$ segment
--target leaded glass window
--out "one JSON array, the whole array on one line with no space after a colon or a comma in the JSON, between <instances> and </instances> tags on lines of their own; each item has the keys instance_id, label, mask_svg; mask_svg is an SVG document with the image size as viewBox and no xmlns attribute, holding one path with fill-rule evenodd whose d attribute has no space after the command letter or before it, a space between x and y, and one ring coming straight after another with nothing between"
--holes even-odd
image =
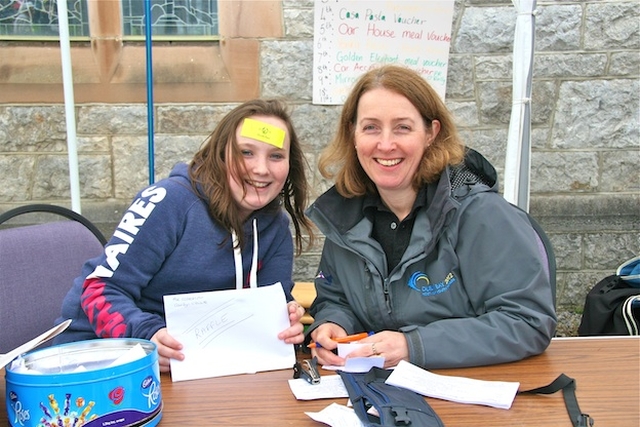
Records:
<instances>
[{"instance_id":1,"label":"leaded glass window","mask_svg":"<svg viewBox=\"0 0 640 427\"><path fill-rule=\"evenodd\" d=\"M217 0L151 0L151 11L152 34L157 35L202 36L218 35ZM122 0L123 6L123 23L125 36L145 35L144 17L145 13L143 0Z\"/></svg>"},{"instance_id":2,"label":"leaded glass window","mask_svg":"<svg viewBox=\"0 0 640 427\"><path fill-rule=\"evenodd\" d=\"M161 36L165 39L205 36L216 36L218 32L217 0L151 0L150 4L153 35ZM36 38L56 38L59 34L56 0L0 0L0 36L5 39ZM145 0L121 0L123 31L123 38L145 36ZM87 2L96 0L67 0L69 32L71 38L90 38L90 32Z\"/></svg>"},{"instance_id":3,"label":"leaded glass window","mask_svg":"<svg viewBox=\"0 0 640 427\"><path fill-rule=\"evenodd\" d=\"M56 0L0 0L0 35L5 36L30 37L59 37L58 16ZM86 5L86 0L67 0L69 31L70 37L89 37L88 16Z\"/></svg>"}]
</instances>

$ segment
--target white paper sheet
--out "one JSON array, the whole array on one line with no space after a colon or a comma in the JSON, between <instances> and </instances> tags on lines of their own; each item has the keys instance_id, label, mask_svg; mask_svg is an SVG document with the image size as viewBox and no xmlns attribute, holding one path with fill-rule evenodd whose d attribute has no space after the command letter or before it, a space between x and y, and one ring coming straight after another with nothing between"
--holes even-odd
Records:
<instances>
[{"instance_id":1,"label":"white paper sheet","mask_svg":"<svg viewBox=\"0 0 640 427\"><path fill-rule=\"evenodd\" d=\"M357 373L362 372L368 372L373 367L377 367L382 368L384 365L385 358L381 356L372 356L368 357L359 357L347 358L344 366L332 365L323 365L322 368L326 370L342 370L346 372L353 372ZM337 348L338 352L338 356L344 358L353 351L362 347L370 347L372 344L361 343L340 343Z\"/></svg>"},{"instance_id":2,"label":"white paper sheet","mask_svg":"<svg viewBox=\"0 0 640 427\"><path fill-rule=\"evenodd\" d=\"M332 427L366 427L359 419L357 415L353 409L345 406L334 403L332 403L319 412L304 412L307 415L315 421L323 423Z\"/></svg>"},{"instance_id":3,"label":"white paper sheet","mask_svg":"<svg viewBox=\"0 0 640 427\"><path fill-rule=\"evenodd\" d=\"M165 312L168 332L183 344L184 361L170 360L172 381L178 381L292 368L295 362L295 353L293 345L285 343L277 338L277 334L290 326L285 296L280 283L253 289L229 290L164 296Z\"/></svg>"},{"instance_id":4,"label":"white paper sheet","mask_svg":"<svg viewBox=\"0 0 640 427\"><path fill-rule=\"evenodd\" d=\"M485 405L508 410L511 406L519 387L519 382L486 381L454 376L437 375L405 361L401 361L396 367L385 382L389 384L410 389L422 395L461 403Z\"/></svg>"},{"instance_id":5,"label":"white paper sheet","mask_svg":"<svg viewBox=\"0 0 640 427\"><path fill-rule=\"evenodd\" d=\"M312 400L319 399L348 397L348 393L340 376L341 375L328 375L322 376L319 384L312 385L302 378L288 380L289 386L297 400Z\"/></svg>"}]
</instances>

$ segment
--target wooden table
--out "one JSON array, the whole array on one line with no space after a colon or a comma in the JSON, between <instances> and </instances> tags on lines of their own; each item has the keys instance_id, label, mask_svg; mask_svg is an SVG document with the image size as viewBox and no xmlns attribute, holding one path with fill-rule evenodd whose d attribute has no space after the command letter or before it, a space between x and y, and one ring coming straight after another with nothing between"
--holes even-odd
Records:
<instances>
[{"instance_id":1,"label":"wooden table","mask_svg":"<svg viewBox=\"0 0 640 427\"><path fill-rule=\"evenodd\" d=\"M613 338L555 338L545 353L514 363L475 368L434 370L435 373L462 376L485 380L519 381L523 390L548 384L562 373L576 379L577 387L576 394L582 411L591 415L595 420L595 427L640 427L640 337L617 337ZM286 381L293 375L290 369L249 375L205 379L173 383L168 375L162 375L163 416L159 426L297 426L324 426L305 415L305 411L318 412L333 402L346 405L346 399L303 401L296 401ZM473 426L511 427L522 426L549 426L556 427L571 426L561 393L550 395L518 395L509 411L477 405L467 405L430 398L426 398L442 419L446 427ZM3 404L0 408L0 426L7 426L7 408ZM5 382L0 383L0 393L5 396ZM334 372L322 372L330 376Z\"/></svg>"}]
</instances>

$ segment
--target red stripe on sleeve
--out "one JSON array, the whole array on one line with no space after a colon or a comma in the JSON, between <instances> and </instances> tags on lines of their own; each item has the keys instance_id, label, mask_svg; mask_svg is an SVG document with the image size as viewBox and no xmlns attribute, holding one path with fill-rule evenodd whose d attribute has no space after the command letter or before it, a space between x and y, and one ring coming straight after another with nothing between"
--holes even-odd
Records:
<instances>
[{"instance_id":1,"label":"red stripe on sleeve","mask_svg":"<svg viewBox=\"0 0 640 427\"><path fill-rule=\"evenodd\" d=\"M96 335L102 338L120 338L125 337L126 327L123 316L118 312L114 310L112 304L107 301L103 293L106 284L98 278L93 278L85 280L81 297L81 307L87 315L90 323L93 325Z\"/></svg>"}]
</instances>

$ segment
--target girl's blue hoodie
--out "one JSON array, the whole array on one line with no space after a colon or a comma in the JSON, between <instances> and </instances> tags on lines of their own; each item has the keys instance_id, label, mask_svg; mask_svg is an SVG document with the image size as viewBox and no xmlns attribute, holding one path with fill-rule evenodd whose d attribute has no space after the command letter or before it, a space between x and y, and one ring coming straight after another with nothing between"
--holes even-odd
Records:
<instances>
[{"instance_id":1,"label":"girl's blue hoodie","mask_svg":"<svg viewBox=\"0 0 640 427\"><path fill-rule=\"evenodd\" d=\"M230 289L236 289L236 277L231 235L209 215L206 203L195 194L188 176L188 164L181 163L174 168L169 177L140 191L126 212L106 246L103 254L86 262L63 302L61 316L56 320L56 324L72 318L72 323L64 333L56 337L55 343L112 337L117 338L127 337L150 339L157 331L165 326L163 295ZM288 216L282 209L275 212L255 212L245 224L245 245L242 249L243 283L248 287L253 248L252 220L256 218L259 238L257 282L259 286L281 282L288 300L291 300L293 257L293 245Z\"/></svg>"}]
</instances>

